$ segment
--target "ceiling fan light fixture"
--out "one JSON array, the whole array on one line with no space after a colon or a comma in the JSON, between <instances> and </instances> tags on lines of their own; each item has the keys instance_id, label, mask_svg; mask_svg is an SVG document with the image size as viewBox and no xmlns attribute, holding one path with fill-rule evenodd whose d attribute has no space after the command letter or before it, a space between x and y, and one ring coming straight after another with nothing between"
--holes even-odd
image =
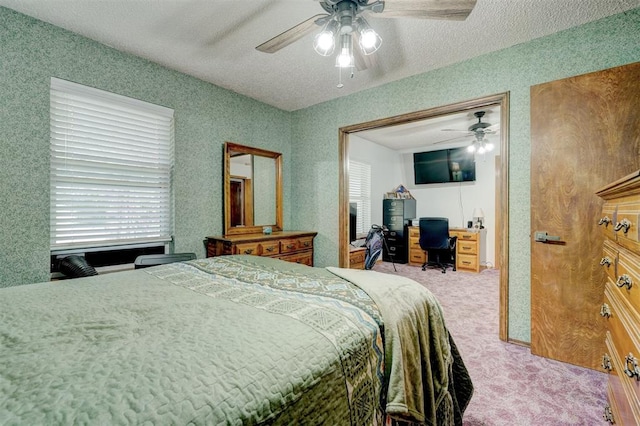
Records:
<instances>
[{"instance_id":1,"label":"ceiling fan light fixture","mask_svg":"<svg viewBox=\"0 0 640 426\"><path fill-rule=\"evenodd\" d=\"M365 19L361 17L358 17L357 20L359 36L359 44L362 51L364 55L368 55L372 54L378 50L382 44L382 40L378 33L372 28L369 25Z\"/></svg>"},{"instance_id":2,"label":"ceiling fan light fixture","mask_svg":"<svg viewBox=\"0 0 640 426\"><path fill-rule=\"evenodd\" d=\"M331 55L334 51L335 47L335 38L338 28L338 23L334 20L330 20L325 26L322 31L315 36L313 46L315 51L322 56L327 56Z\"/></svg>"},{"instance_id":3,"label":"ceiling fan light fixture","mask_svg":"<svg viewBox=\"0 0 640 426\"><path fill-rule=\"evenodd\" d=\"M340 37L340 52L336 58L336 67L343 68L350 68L355 66L355 59L353 53L353 44L351 34L342 34Z\"/></svg>"},{"instance_id":4,"label":"ceiling fan light fixture","mask_svg":"<svg viewBox=\"0 0 640 426\"><path fill-rule=\"evenodd\" d=\"M476 149L475 144L472 144L468 146L467 151L472 153L475 152Z\"/></svg>"}]
</instances>

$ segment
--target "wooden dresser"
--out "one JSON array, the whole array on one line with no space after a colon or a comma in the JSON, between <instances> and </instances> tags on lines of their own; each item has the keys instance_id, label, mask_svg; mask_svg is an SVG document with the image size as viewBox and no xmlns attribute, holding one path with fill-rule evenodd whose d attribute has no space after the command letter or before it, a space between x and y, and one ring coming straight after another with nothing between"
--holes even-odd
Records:
<instances>
[{"instance_id":1,"label":"wooden dresser","mask_svg":"<svg viewBox=\"0 0 640 426\"><path fill-rule=\"evenodd\" d=\"M460 228L450 228L449 232L450 236L457 236L456 257L456 269L461 271L480 272L485 266L486 261L485 248L486 230L482 229L480 230ZM422 266L426 259L426 255L419 244L419 227L412 225L409 229L409 264L415 266Z\"/></svg>"},{"instance_id":2,"label":"wooden dresser","mask_svg":"<svg viewBox=\"0 0 640 426\"><path fill-rule=\"evenodd\" d=\"M608 390L608 405L605 409L604 418L613 424L622 425L640 425L640 226L640 170L599 190L596 194L605 200L602 214L598 222L605 237L602 257L599 262L606 272L606 282L604 286L604 300L600 314L607 321L606 344L607 352L603 356L602 367L609 373Z\"/></svg>"},{"instance_id":3,"label":"wooden dresser","mask_svg":"<svg viewBox=\"0 0 640 426\"><path fill-rule=\"evenodd\" d=\"M349 268L352 269L365 269L366 249L365 247L360 247L358 248L354 247L350 247L349 260L350 261Z\"/></svg>"},{"instance_id":4,"label":"wooden dresser","mask_svg":"<svg viewBox=\"0 0 640 426\"><path fill-rule=\"evenodd\" d=\"M282 231L269 234L261 234L263 233L222 236L212 236L206 238L207 257L237 254L241 254L272 257L291 262L305 264L313 267L313 240L318 232L294 231Z\"/></svg>"}]
</instances>

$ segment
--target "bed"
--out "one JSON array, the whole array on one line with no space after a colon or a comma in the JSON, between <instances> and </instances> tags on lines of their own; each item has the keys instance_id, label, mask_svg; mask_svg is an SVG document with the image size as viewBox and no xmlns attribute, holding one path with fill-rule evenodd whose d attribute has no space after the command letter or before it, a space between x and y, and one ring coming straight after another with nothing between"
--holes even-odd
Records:
<instances>
[{"instance_id":1,"label":"bed","mask_svg":"<svg viewBox=\"0 0 640 426\"><path fill-rule=\"evenodd\" d=\"M440 307L429 291L407 278L370 271L335 268L314 268L258 256L224 256L76 279L4 288L0 290L0 424L112 424L303 425L459 424L474 387L445 324Z\"/></svg>"}]
</instances>

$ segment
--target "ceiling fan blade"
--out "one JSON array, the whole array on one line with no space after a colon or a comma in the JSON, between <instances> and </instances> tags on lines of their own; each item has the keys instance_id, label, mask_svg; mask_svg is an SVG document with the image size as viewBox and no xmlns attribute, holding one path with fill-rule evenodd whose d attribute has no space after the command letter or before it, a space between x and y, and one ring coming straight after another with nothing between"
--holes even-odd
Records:
<instances>
[{"instance_id":1,"label":"ceiling fan blade","mask_svg":"<svg viewBox=\"0 0 640 426\"><path fill-rule=\"evenodd\" d=\"M375 14L376 17L386 18L407 17L425 19L452 20L462 21L466 19L476 5L476 0L385 0L385 6L383 12L379 14Z\"/></svg>"},{"instance_id":2,"label":"ceiling fan blade","mask_svg":"<svg viewBox=\"0 0 640 426\"><path fill-rule=\"evenodd\" d=\"M317 14L265 42L256 47L257 50L266 53L274 53L283 48L293 43L318 28L326 22L325 18L331 16L327 14Z\"/></svg>"},{"instance_id":3,"label":"ceiling fan blade","mask_svg":"<svg viewBox=\"0 0 640 426\"><path fill-rule=\"evenodd\" d=\"M446 129L441 129L441 131L454 132L467 133L468 135L472 135L473 133L467 130L454 129L444 128Z\"/></svg>"},{"instance_id":4,"label":"ceiling fan blade","mask_svg":"<svg viewBox=\"0 0 640 426\"><path fill-rule=\"evenodd\" d=\"M461 136L458 136L456 137L443 140L432 143L431 145L435 145L445 143L450 143L455 141L459 139L465 139L469 138L469 135L465 135Z\"/></svg>"}]
</instances>

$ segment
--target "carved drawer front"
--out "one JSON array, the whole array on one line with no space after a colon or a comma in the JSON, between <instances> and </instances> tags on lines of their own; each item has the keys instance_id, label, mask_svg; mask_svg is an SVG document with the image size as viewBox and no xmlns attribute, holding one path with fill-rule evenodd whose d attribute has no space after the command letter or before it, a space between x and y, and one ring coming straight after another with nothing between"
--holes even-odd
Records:
<instances>
[{"instance_id":1,"label":"carved drawer front","mask_svg":"<svg viewBox=\"0 0 640 426\"><path fill-rule=\"evenodd\" d=\"M618 299L617 294L606 291L605 301L611 305L612 315L608 320L607 345L612 362L613 368L621 381L621 385L638 420L640 419L640 334L639 325L627 310L626 302Z\"/></svg>"},{"instance_id":2,"label":"carved drawer front","mask_svg":"<svg viewBox=\"0 0 640 426\"><path fill-rule=\"evenodd\" d=\"M616 277L613 281L619 292L635 311L640 312L640 258L636 254L620 248Z\"/></svg>"},{"instance_id":3,"label":"carved drawer front","mask_svg":"<svg viewBox=\"0 0 640 426\"><path fill-rule=\"evenodd\" d=\"M263 256L269 256L276 255L280 253L280 246L279 241L266 241L260 243L260 255Z\"/></svg>"},{"instance_id":4,"label":"carved drawer front","mask_svg":"<svg viewBox=\"0 0 640 426\"><path fill-rule=\"evenodd\" d=\"M615 239L614 227L615 227L617 216L617 204L613 202L605 202L602 211L600 218L598 218L598 224L605 238Z\"/></svg>"},{"instance_id":5,"label":"carved drawer front","mask_svg":"<svg viewBox=\"0 0 640 426\"><path fill-rule=\"evenodd\" d=\"M311 251L307 252L303 252L282 256L279 258L286 261L295 263L304 264L308 266L313 266L313 255Z\"/></svg>"},{"instance_id":6,"label":"carved drawer front","mask_svg":"<svg viewBox=\"0 0 640 426\"><path fill-rule=\"evenodd\" d=\"M478 268L478 259L476 255L472 255L458 254L457 257L457 268L460 269L471 270L476 271Z\"/></svg>"},{"instance_id":7,"label":"carved drawer front","mask_svg":"<svg viewBox=\"0 0 640 426\"><path fill-rule=\"evenodd\" d=\"M600 265L604 268L606 272L608 277L613 281L617 280L617 275L618 253L617 246L609 240L604 240L603 253L602 257L600 261Z\"/></svg>"},{"instance_id":8,"label":"carved drawer front","mask_svg":"<svg viewBox=\"0 0 640 426\"><path fill-rule=\"evenodd\" d=\"M640 241L640 228L638 224L640 217L640 201L633 200L628 202L620 203L618 206L616 220L614 226L614 231L619 239L627 239L636 242Z\"/></svg>"},{"instance_id":9,"label":"carved drawer front","mask_svg":"<svg viewBox=\"0 0 640 426\"><path fill-rule=\"evenodd\" d=\"M249 243L240 243L236 244L235 249L236 250L234 254L255 255L260 255L259 249L261 245L257 242L251 242Z\"/></svg>"},{"instance_id":10,"label":"carved drawer front","mask_svg":"<svg viewBox=\"0 0 640 426\"><path fill-rule=\"evenodd\" d=\"M623 384L624 379L615 374L609 374L608 381L607 395L613 422L609 422L618 425L635 425L639 424L635 420L634 410L627 399L625 394L625 390ZM608 336L606 342L608 351L612 351L610 336Z\"/></svg>"},{"instance_id":11,"label":"carved drawer front","mask_svg":"<svg viewBox=\"0 0 640 426\"><path fill-rule=\"evenodd\" d=\"M457 253L460 255L468 254L475 255L477 254L477 241L459 240L458 239L457 246Z\"/></svg>"}]
</instances>

